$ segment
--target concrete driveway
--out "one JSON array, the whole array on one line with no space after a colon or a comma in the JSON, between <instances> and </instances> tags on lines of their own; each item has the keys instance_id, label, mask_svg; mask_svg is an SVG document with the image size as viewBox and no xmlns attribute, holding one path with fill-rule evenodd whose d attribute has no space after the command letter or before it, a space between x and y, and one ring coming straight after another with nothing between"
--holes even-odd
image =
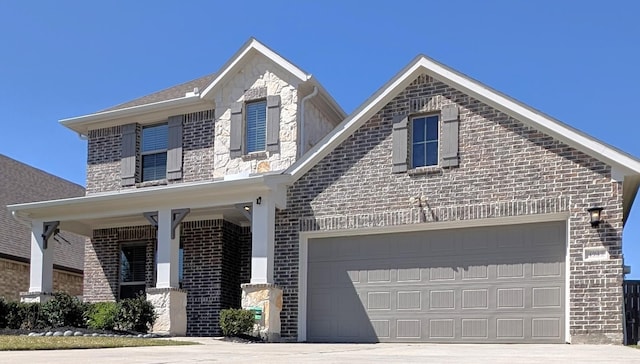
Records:
<instances>
[{"instance_id":1,"label":"concrete driveway","mask_svg":"<svg viewBox=\"0 0 640 364\"><path fill-rule=\"evenodd\" d=\"M185 340L198 341L205 345L104 349L14 352L0 352L0 363L93 363L238 363L347 363L351 364L364 363L513 363L519 364L528 363L544 364L555 363L640 363L640 349L618 346L572 345L510 345L492 344L484 345L462 344L260 344L232 343L209 338L189 338Z\"/></svg>"}]
</instances>

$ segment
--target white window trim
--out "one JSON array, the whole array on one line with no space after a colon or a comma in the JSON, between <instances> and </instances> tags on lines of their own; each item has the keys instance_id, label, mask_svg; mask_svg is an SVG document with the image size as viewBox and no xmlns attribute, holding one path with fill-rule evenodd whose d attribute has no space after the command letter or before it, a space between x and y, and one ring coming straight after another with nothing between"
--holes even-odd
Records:
<instances>
[{"instance_id":1,"label":"white window trim","mask_svg":"<svg viewBox=\"0 0 640 364\"><path fill-rule=\"evenodd\" d=\"M142 147L144 135L144 128L150 128L155 127L163 125L167 125L168 129L168 123L158 123L150 125L143 125L140 136L140 182L142 183L154 181L158 181L166 179L166 176L162 178L156 179L145 180L143 172L144 170L144 157L149 155L160 154L164 153L166 155L168 152L168 137L167 140L167 148L147 151L142 151ZM165 169L166 167L166 161L165 163Z\"/></svg>"},{"instance_id":2,"label":"white window trim","mask_svg":"<svg viewBox=\"0 0 640 364\"><path fill-rule=\"evenodd\" d=\"M243 157L260 157L266 155L267 145L266 135L267 131L267 114L268 110L267 101L266 97L264 98L260 98L248 100L244 100L243 111L243 143L242 147L243 153ZM248 149L249 142L248 141L248 121L247 119L249 115L247 109L249 104L254 104L256 103L264 103L265 115L264 121L265 137L264 145L262 149L257 150L249 152Z\"/></svg>"},{"instance_id":3,"label":"white window trim","mask_svg":"<svg viewBox=\"0 0 640 364\"><path fill-rule=\"evenodd\" d=\"M440 166L441 131L442 121L442 117L440 113L430 113L426 114L417 114L409 116L409 120L408 145L408 160L409 166L408 171L419 171L437 168L441 167ZM419 166L415 166L413 160L413 151L414 145L413 141L414 125L414 119L433 117L431 116L435 116L438 118L437 123L437 149L436 164L431 165Z\"/></svg>"}]
</instances>

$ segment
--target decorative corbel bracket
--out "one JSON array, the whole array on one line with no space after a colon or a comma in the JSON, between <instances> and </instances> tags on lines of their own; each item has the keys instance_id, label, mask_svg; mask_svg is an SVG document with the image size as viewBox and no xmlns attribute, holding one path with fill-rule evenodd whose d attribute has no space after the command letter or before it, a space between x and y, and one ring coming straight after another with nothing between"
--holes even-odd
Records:
<instances>
[{"instance_id":1,"label":"decorative corbel bracket","mask_svg":"<svg viewBox=\"0 0 640 364\"><path fill-rule=\"evenodd\" d=\"M49 222L44 222L43 225L43 232L41 236L43 240L43 248L46 249L48 248L48 241L55 233L59 232L58 225L59 227L60 221L51 221Z\"/></svg>"}]
</instances>

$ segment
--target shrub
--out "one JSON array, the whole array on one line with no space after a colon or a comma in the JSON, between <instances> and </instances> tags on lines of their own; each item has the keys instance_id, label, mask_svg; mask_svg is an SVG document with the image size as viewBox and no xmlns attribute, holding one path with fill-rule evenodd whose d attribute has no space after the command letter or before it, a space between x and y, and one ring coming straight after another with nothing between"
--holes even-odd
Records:
<instances>
[{"instance_id":1,"label":"shrub","mask_svg":"<svg viewBox=\"0 0 640 364\"><path fill-rule=\"evenodd\" d=\"M45 326L50 327L63 327L67 326L76 327L86 327L85 316L85 310L87 309L87 305L82 302L77 298L65 293L60 292L54 294L54 297L41 305L41 310L42 320Z\"/></svg>"},{"instance_id":2,"label":"shrub","mask_svg":"<svg viewBox=\"0 0 640 364\"><path fill-rule=\"evenodd\" d=\"M18 328L28 330L39 329L44 328L46 324L42 317L41 310L42 305L39 303L18 303L16 307L17 315L16 320L20 323Z\"/></svg>"},{"instance_id":3,"label":"shrub","mask_svg":"<svg viewBox=\"0 0 640 364\"><path fill-rule=\"evenodd\" d=\"M153 325L157 317L153 305L143 296L138 296L140 297L129 299L125 299L119 302L119 310L117 322L117 326L122 330L146 333Z\"/></svg>"},{"instance_id":4,"label":"shrub","mask_svg":"<svg viewBox=\"0 0 640 364\"><path fill-rule=\"evenodd\" d=\"M6 328L8 325L8 319L10 312L10 308L9 303L3 298L5 297L0 297L0 329Z\"/></svg>"},{"instance_id":5,"label":"shrub","mask_svg":"<svg viewBox=\"0 0 640 364\"><path fill-rule=\"evenodd\" d=\"M116 326L120 308L119 304L115 302L99 302L91 305L87 310L86 320L89 328L100 330L113 330Z\"/></svg>"},{"instance_id":6,"label":"shrub","mask_svg":"<svg viewBox=\"0 0 640 364\"><path fill-rule=\"evenodd\" d=\"M248 310L238 309L223 309L220 314L220 326L224 336L237 336L247 334L253 330L254 321L254 313Z\"/></svg>"},{"instance_id":7,"label":"shrub","mask_svg":"<svg viewBox=\"0 0 640 364\"><path fill-rule=\"evenodd\" d=\"M23 309L23 304L14 301L6 302L8 310L6 320L6 327L10 329L20 329L24 318Z\"/></svg>"}]
</instances>

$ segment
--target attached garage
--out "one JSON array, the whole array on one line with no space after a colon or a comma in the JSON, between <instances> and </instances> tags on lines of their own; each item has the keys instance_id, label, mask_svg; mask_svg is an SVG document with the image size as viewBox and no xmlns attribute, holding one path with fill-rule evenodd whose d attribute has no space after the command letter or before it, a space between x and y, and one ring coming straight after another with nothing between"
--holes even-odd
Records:
<instances>
[{"instance_id":1,"label":"attached garage","mask_svg":"<svg viewBox=\"0 0 640 364\"><path fill-rule=\"evenodd\" d=\"M565 288L566 222L545 222L541 223L336 237L310 238L307 245L306 336L309 342L472 342L495 343L561 343L565 341Z\"/></svg>"}]
</instances>

